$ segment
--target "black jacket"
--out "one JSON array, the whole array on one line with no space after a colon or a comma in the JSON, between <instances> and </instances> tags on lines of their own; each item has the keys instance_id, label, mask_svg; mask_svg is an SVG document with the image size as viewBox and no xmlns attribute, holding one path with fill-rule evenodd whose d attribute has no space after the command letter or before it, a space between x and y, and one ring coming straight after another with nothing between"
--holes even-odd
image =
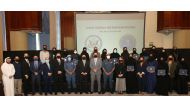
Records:
<instances>
[{"instance_id":1,"label":"black jacket","mask_svg":"<svg viewBox=\"0 0 190 109\"><path fill-rule=\"evenodd\" d=\"M22 65L23 78L25 78L25 75L28 75L30 78L30 75L31 73L29 64L25 61L27 60L23 60Z\"/></svg>"},{"instance_id":2,"label":"black jacket","mask_svg":"<svg viewBox=\"0 0 190 109\"><path fill-rule=\"evenodd\" d=\"M52 62L53 72L54 77L55 76L58 75L58 71L62 71L62 75L64 72L64 61L62 60L60 60L60 65L57 59L54 59Z\"/></svg>"}]
</instances>

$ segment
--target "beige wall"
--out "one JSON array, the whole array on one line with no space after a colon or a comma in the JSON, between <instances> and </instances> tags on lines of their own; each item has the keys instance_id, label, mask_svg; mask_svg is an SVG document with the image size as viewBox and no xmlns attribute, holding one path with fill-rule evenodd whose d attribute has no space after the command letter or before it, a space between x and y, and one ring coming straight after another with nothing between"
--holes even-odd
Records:
<instances>
[{"instance_id":1,"label":"beige wall","mask_svg":"<svg viewBox=\"0 0 190 109\"><path fill-rule=\"evenodd\" d=\"M173 47L173 34L165 35L161 33L158 33L157 30L157 12L155 11L148 11L147 13L146 11L145 32L145 47L149 47L149 43L152 42L153 42L154 45L158 47L171 48Z\"/></svg>"},{"instance_id":2,"label":"beige wall","mask_svg":"<svg viewBox=\"0 0 190 109\"><path fill-rule=\"evenodd\" d=\"M182 30L174 32L174 46L178 48L190 48L190 30Z\"/></svg>"},{"instance_id":3,"label":"beige wall","mask_svg":"<svg viewBox=\"0 0 190 109\"><path fill-rule=\"evenodd\" d=\"M10 31L10 46L12 51L23 50L28 50L28 37L26 32L22 31Z\"/></svg>"},{"instance_id":4,"label":"beige wall","mask_svg":"<svg viewBox=\"0 0 190 109\"><path fill-rule=\"evenodd\" d=\"M2 28L2 16L0 14L0 67L2 65L3 61L3 40L2 37L3 39ZM0 81L2 78L1 77L2 73L0 69Z\"/></svg>"}]
</instances>

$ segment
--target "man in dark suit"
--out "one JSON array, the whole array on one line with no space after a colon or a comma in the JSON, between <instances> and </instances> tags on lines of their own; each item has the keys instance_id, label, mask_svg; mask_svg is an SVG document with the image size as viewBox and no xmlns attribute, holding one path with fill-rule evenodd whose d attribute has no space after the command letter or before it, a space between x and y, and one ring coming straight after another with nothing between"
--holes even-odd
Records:
<instances>
[{"instance_id":1,"label":"man in dark suit","mask_svg":"<svg viewBox=\"0 0 190 109\"><path fill-rule=\"evenodd\" d=\"M25 53L24 55L24 59L22 63L22 66L23 70L22 68L23 72L22 70L23 74L23 87L24 95L27 96L29 92L30 80L31 76L29 75L31 74L30 70L30 66L29 57L28 53Z\"/></svg>"},{"instance_id":2,"label":"man in dark suit","mask_svg":"<svg viewBox=\"0 0 190 109\"><path fill-rule=\"evenodd\" d=\"M54 87L55 95L57 95L57 92L62 92L60 93L64 94L64 84L65 80L64 69L64 62L61 58L61 54L59 52L58 54L57 52L56 57L53 61L53 71L54 83Z\"/></svg>"},{"instance_id":3,"label":"man in dark suit","mask_svg":"<svg viewBox=\"0 0 190 109\"><path fill-rule=\"evenodd\" d=\"M86 55L82 55L81 57L82 61L81 59L78 64L78 68L79 72L78 71L79 75L78 73L79 77L79 85L80 83L79 87L81 88L79 88L81 95L84 91L86 94L89 92L89 88L90 76L90 68L89 64L90 66L90 62L87 58Z\"/></svg>"},{"instance_id":4,"label":"man in dark suit","mask_svg":"<svg viewBox=\"0 0 190 109\"><path fill-rule=\"evenodd\" d=\"M40 67L42 63L39 61L38 56L35 56L34 55L33 60L30 65L30 68L32 73L31 77L32 75L32 93L34 96L36 88L35 87L37 83L39 93L41 94L41 74Z\"/></svg>"},{"instance_id":5,"label":"man in dark suit","mask_svg":"<svg viewBox=\"0 0 190 109\"><path fill-rule=\"evenodd\" d=\"M52 86L53 82L52 75L53 69L52 71L52 66L49 62L49 60L47 57L45 60L45 63L42 64L40 68L40 70L42 74L43 82L43 86L45 94L46 96L47 94L48 93L52 94Z\"/></svg>"}]
</instances>

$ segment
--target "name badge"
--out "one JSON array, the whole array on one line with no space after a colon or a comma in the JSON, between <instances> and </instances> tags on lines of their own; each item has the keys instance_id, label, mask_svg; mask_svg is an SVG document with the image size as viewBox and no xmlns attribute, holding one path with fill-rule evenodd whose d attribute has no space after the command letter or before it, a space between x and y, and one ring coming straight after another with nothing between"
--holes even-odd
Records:
<instances>
[{"instance_id":1,"label":"name badge","mask_svg":"<svg viewBox=\"0 0 190 109\"><path fill-rule=\"evenodd\" d=\"M166 74L166 70L162 69L160 69L157 71L157 75L160 76L165 76Z\"/></svg>"},{"instance_id":2,"label":"name badge","mask_svg":"<svg viewBox=\"0 0 190 109\"><path fill-rule=\"evenodd\" d=\"M149 73L154 73L155 71L155 67L153 66L149 66L146 68Z\"/></svg>"},{"instance_id":3,"label":"name badge","mask_svg":"<svg viewBox=\"0 0 190 109\"><path fill-rule=\"evenodd\" d=\"M188 76L188 70L186 69L180 69L179 71L179 75L182 76Z\"/></svg>"},{"instance_id":4,"label":"name badge","mask_svg":"<svg viewBox=\"0 0 190 109\"><path fill-rule=\"evenodd\" d=\"M127 66L127 71L129 71L133 72L135 70L134 67L135 66Z\"/></svg>"}]
</instances>

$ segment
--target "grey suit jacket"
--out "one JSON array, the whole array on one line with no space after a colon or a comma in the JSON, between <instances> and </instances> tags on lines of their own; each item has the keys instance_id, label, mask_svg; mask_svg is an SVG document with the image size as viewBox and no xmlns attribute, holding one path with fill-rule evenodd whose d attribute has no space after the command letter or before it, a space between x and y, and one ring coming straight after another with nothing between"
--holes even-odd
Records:
<instances>
[{"instance_id":1,"label":"grey suit jacket","mask_svg":"<svg viewBox=\"0 0 190 109\"><path fill-rule=\"evenodd\" d=\"M94 58L91 58L90 63L91 72L96 73L92 70L95 68L97 69L97 73L101 73L102 61L102 59L100 58L97 59L96 66L95 63Z\"/></svg>"}]
</instances>

